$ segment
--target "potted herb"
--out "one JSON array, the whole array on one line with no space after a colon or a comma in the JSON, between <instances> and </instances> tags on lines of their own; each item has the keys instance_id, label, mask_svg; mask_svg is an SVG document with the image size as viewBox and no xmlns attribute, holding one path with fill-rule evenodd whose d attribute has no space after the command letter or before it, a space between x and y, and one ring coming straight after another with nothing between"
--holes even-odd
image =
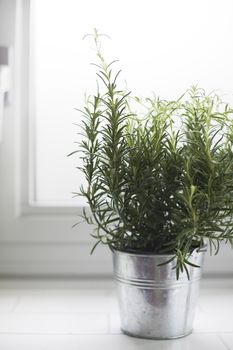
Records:
<instances>
[{"instance_id":1,"label":"potted herb","mask_svg":"<svg viewBox=\"0 0 233 350\"><path fill-rule=\"evenodd\" d=\"M81 151L83 163L81 170L85 174L87 185L80 188L81 195L85 197L90 208L90 215L84 210L83 215L88 224L96 224L96 233L92 236L97 240L93 249L100 243L107 245L113 253L114 269L118 287L122 328L123 332L135 336L149 338L174 338L186 335L191 332L205 249L208 242L211 251L218 253L220 242L233 243L233 202L232 198L233 186L233 134L232 109L213 93L207 95L204 90L194 87L186 91L179 99L170 101L154 97L141 100L118 88L118 80L119 72L114 74L114 62L107 65L100 50L99 33L95 30L93 37L96 45L99 88L96 94L88 98L82 113L82 126L84 139L80 142L79 149L71 154ZM145 114L132 112L135 103L143 103Z\"/></svg>"}]
</instances>

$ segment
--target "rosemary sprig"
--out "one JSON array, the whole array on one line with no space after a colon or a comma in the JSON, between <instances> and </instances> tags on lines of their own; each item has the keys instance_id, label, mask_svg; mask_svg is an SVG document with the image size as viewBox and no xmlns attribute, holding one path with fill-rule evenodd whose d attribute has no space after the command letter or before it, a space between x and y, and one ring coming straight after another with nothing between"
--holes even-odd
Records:
<instances>
[{"instance_id":1,"label":"rosemary sprig","mask_svg":"<svg viewBox=\"0 0 233 350\"><path fill-rule=\"evenodd\" d=\"M81 169L87 179L87 186L81 186L81 195L86 198L91 210L90 216L84 211L83 216L88 223L96 225L97 233L92 235L97 239L95 247L99 243L107 244L112 249L127 251L142 251L158 253L170 253L176 261L177 279L184 270L188 275L188 265L194 266L189 259L194 248L202 247L205 241L209 241L211 250L218 254L220 241L233 244L233 128L232 109L215 94L207 95L204 90L194 86L175 101L160 100L156 95L142 101L146 111L144 115L136 115L130 106L132 102L142 103L140 98L133 98L130 93L118 88L119 71L114 73L114 61L107 64L101 51L100 40L101 35L95 30L93 36L98 61L97 66L98 91L95 96L88 97L82 113L82 125L84 138L79 144L79 149L71 154L82 151L83 164Z\"/></svg>"}]
</instances>

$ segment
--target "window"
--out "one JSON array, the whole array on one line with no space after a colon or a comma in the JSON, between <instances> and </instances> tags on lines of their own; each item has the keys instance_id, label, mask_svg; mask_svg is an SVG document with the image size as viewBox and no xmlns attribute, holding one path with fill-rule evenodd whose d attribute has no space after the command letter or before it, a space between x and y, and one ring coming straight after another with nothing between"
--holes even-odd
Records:
<instances>
[{"instance_id":1,"label":"window","mask_svg":"<svg viewBox=\"0 0 233 350\"><path fill-rule=\"evenodd\" d=\"M77 221L78 207L84 203L72 198L71 192L77 190L83 179L75 168L78 164L78 157L69 158L65 156L75 148L74 141L78 141L77 128L71 123L80 121L80 115L74 108L83 108L84 94L95 91L95 67L89 65L96 59L89 40L82 41L83 35L90 32L94 27L111 36L113 40L103 39L103 46L107 59L121 59L117 66L122 69L122 83L127 80L128 88L136 95L148 95L152 90L161 97L170 98L179 96L189 85L197 83L209 91L216 88L220 89L226 94L225 98L232 102L233 80L232 60L233 56L233 42L231 36L233 31L232 12L232 2L228 0L217 1L209 0L176 0L117 1L107 0L21 0L0 2L0 35L6 46L13 46L15 61L13 81L12 105L7 107L4 114L3 140L1 144L0 161L1 194L0 201L0 250L1 256L0 273L7 275L89 275L100 274L105 275L111 273L111 263L109 251L100 245L92 257L89 253L93 244L90 235L92 228L83 223L75 229L70 228ZM232 250L223 248L220 255L207 260L206 269L208 273L231 273L232 259Z\"/></svg>"},{"instance_id":2,"label":"window","mask_svg":"<svg viewBox=\"0 0 233 350\"><path fill-rule=\"evenodd\" d=\"M167 0L159 1L147 0L144 4L140 1L126 1L88 0L84 1L70 0L32 0L31 21L32 85L30 89L32 106L30 118L34 117L34 173L34 187L35 201L42 206L54 203L58 205L84 205L82 199L72 200L71 191L78 191L80 183L84 181L83 177L74 167L81 164L77 157L67 159L66 155L76 148L74 141L79 141L78 130L72 123L80 123L80 114L74 108L83 108L84 94L95 90L95 68L90 66L90 62L96 61L90 40L82 40L83 35L92 31L94 27L111 36L112 40L103 39L103 48L109 60L121 59L117 67L122 68L122 80L126 79L129 90L133 90L133 94L148 95L153 91L163 98L176 98L194 83L210 91L217 88L228 94L233 90L233 73L232 69L233 47L231 36L233 29L233 23L231 19L231 4L228 0L221 2L221 8L218 1L189 1L181 0L175 1Z\"/></svg>"}]
</instances>

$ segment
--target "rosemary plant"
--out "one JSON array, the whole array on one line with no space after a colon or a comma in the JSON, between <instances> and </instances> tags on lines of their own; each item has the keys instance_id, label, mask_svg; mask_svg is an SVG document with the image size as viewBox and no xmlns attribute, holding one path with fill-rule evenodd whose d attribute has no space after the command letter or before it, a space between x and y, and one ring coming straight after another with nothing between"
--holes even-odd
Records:
<instances>
[{"instance_id":1,"label":"rosemary plant","mask_svg":"<svg viewBox=\"0 0 233 350\"><path fill-rule=\"evenodd\" d=\"M98 88L96 94L88 98L82 112L82 126L84 139L80 142L78 150L71 153L82 152L82 171L86 176L87 186L81 186L80 194L85 197L90 208L90 214L83 212L84 219L90 224L96 224L96 233L92 235L97 239L94 249L98 243L107 244L110 248L129 252L138 252L169 253L176 262L177 279L180 272L188 272L187 265L193 265L189 260L190 255L194 249L202 247L208 241L211 249L217 255L221 241L228 242L233 246L233 128L232 109L213 93L207 95L204 90L194 87L188 90L176 101L161 100L157 97L142 99L131 97L130 93L118 88L118 77L120 72L114 73L114 62L107 64L100 49L100 35L96 30L93 36L98 60L97 66ZM142 116L131 112L131 105L135 102L144 104L146 111Z\"/></svg>"}]
</instances>

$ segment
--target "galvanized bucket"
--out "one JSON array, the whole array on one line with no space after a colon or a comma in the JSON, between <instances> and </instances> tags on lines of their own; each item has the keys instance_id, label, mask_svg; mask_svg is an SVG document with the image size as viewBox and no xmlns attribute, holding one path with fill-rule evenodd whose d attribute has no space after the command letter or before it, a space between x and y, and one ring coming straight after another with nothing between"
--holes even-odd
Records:
<instances>
[{"instance_id":1,"label":"galvanized bucket","mask_svg":"<svg viewBox=\"0 0 233 350\"><path fill-rule=\"evenodd\" d=\"M181 274L179 280L176 279L175 260L163 266L157 266L173 257L169 255L138 254L123 252L115 250L113 253L113 261L115 277L117 282L119 304L121 323L121 328L124 333L135 337L161 339L171 339L186 336L192 332L193 319L199 291L199 283L201 276L201 268L196 268L188 265L190 277L189 281L185 272ZM194 251L189 260L196 265L203 266L205 248Z\"/></svg>"}]
</instances>

